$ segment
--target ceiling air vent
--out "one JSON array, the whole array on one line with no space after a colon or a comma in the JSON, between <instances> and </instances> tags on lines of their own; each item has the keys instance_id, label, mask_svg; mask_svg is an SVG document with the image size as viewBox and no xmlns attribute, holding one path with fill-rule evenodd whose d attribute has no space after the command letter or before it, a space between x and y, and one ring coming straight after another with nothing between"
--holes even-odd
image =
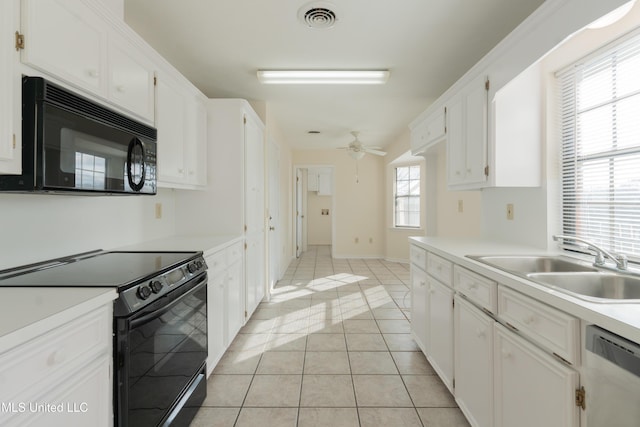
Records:
<instances>
[{"instance_id":1,"label":"ceiling air vent","mask_svg":"<svg viewBox=\"0 0 640 427\"><path fill-rule=\"evenodd\" d=\"M333 27L337 20L336 14L333 9L336 8L331 3L323 2L313 2L305 5L298 10L298 18L305 26L316 29L325 29Z\"/></svg>"}]
</instances>

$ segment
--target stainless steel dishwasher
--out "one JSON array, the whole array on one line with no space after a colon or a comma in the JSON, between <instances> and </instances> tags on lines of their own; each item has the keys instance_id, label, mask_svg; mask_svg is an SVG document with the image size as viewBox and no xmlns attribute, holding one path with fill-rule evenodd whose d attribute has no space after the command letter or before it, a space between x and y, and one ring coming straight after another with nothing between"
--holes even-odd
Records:
<instances>
[{"instance_id":1,"label":"stainless steel dishwasher","mask_svg":"<svg viewBox=\"0 0 640 427\"><path fill-rule=\"evenodd\" d=\"M584 366L584 384L586 388L586 411L587 427L638 427L640 423L640 344L630 341L611 332L594 325L586 325L586 348Z\"/></svg>"}]
</instances>

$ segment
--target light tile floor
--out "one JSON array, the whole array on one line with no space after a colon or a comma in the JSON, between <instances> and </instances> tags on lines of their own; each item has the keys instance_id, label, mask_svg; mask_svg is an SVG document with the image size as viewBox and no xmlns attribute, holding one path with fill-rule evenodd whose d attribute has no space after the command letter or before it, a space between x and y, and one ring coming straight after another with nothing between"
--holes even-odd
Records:
<instances>
[{"instance_id":1,"label":"light tile floor","mask_svg":"<svg viewBox=\"0 0 640 427\"><path fill-rule=\"evenodd\" d=\"M278 282L271 301L262 303L231 345L208 380L208 396L192 423L193 427L297 426L302 427L400 426L465 427L469 425L448 391L411 338L409 321L410 309L409 270L407 265L379 260L331 259L329 246L314 246L291 264L282 280Z\"/></svg>"}]
</instances>

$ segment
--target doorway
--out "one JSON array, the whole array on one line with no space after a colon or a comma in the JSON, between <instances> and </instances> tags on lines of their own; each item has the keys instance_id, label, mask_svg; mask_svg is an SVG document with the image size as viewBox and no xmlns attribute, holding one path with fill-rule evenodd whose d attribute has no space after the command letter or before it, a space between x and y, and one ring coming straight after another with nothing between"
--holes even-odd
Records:
<instances>
[{"instance_id":1,"label":"doorway","mask_svg":"<svg viewBox=\"0 0 640 427\"><path fill-rule=\"evenodd\" d=\"M333 255L334 228L335 229L334 167L322 165L300 165L295 167L295 174L296 178L294 195L295 201L295 224L296 258L299 258L309 245L319 245L331 247Z\"/></svg>"}]
</instances>

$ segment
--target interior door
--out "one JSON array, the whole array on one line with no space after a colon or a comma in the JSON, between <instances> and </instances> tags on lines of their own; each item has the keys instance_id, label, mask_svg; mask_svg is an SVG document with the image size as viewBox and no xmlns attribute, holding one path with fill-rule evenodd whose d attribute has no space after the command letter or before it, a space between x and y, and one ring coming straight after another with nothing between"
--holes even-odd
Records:
<instances>
[{"instance_id":1,"label":"interior door","mask_svg":"<svg viewBox=\"0 0 640 427\"><path fill-rule=\"evenodd\" d=\"M303 188L302 190L303 183L302 174L302 170L298 168L296 171L296 176L295 189L296 195L295 199L296 209L296 255L297 259L301 255L303 248L303 199Z\"/></svg>"},{"instance_id":2,"label":"interior door","mask_svg":"<svg viewBox=\"0 0 640 427\"><path fill-rule=\"evenodd\" d=\"M281 233L279 208L280 202L280 193L279 174L280 176L279 148L275 142L270 137L268 148L269 152L268 175L269 173L268 204L268 218L269 234L268 232L269 246L268 256L269 262L269 290L273 289L277 281L280 277L280 252Z\"/></svg>"}]
</instances>

